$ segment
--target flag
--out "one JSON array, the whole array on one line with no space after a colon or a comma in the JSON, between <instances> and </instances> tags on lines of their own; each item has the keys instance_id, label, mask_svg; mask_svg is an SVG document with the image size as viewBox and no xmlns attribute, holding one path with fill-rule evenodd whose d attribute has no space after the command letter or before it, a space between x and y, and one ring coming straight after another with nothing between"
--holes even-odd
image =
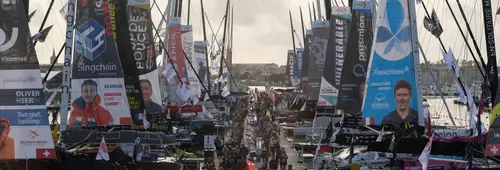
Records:
<instances>
[{"instance_id":1,"label":"flag","mask_svg":"<svg viewBox=\"0 0 500 170\"><path fill-rule=\"evenodd\" d=\"M55 150L54 148L36 148L36 158L39 159L56 159L56 155Z\"/></svg>"},{"instance_id":2,"label":"flag","mask_svg":"<svg viewBox=\"0 0 500 170\"><path fill-rule=\"evenodd\" d=\"M68 10L68 2L66 2L66 4L61 8L59 12L60 12L60 13L66 21Z\"/></svg>"},{"instance_id":3,"label":"flag","mask_svg":"<svg viewBox=\"0 0 500 170\"><path fill-rule=\"evenodd\" d=\"M467 103L467 99L462 88L461 87L458 83L455 83L455 86L460 98L460 101L465 104Z\"/></svg>"},{"instance_id":4,"label":"flag","mask_svg":"<svg viewBox=\"0 0 500 170\"><path fill-rule=\"evenodd\" d=\"M171 64L166 64L163 72L163 75L166 80L169 81L175 76L175 70L173 69Z\"/></svg>"},{"instance_id":5,"label":"flag","mask_svg":"<svg viewBox=\"0 0 500 170\"><path fill-rule=\"evenodd\" d=\"M314 159L316 159L319 152L321 146L322 136L321 134L320 139L318 143L317 147L315 151Z\"/></svg>"},{"instance_id":6,"label":"flag","mask_svg":"<svg viewBox=\"0 0 500 170\"><path fill-rule=\"evenodd\" d=\"M104 160L108 161L110 160L108 152L108 150L104 137L103 137L101 142L99 148L96 158L96 160Z\"/></svg>"},{"instance_id":7,"label":"flag","mask_svg":"<svg viewBox=\"0 0 500 170\"><path fill-rule=\"evenodd\" d=\"M143 121L142 119L143 123L144 129L148 129L149 128L151 124L150 123L147 119L147 116L146 111L145 109L142 115L142 117Z\"/></svg>"},{"instance_id":8,"label":"flag","mask_svg":"<svg viewBox=\"0 0 500 170\"><path fill-rule=\"evenodd\" d=\"M38 41L40 42L44 42L53 25L52 25L48 27L39 32L32 37L32 41L34 42Z\"/></svg>"},{"instance_id":9,"label":"flag","mask_svg":"<svg viewBox=\"0 0 500 170\"><path fill-rule=\"evenodd\" d=\"M424 22L424 27L433 35L437 37L437 38L443 33L443 29L441 25L437 16L437 15L433 9L432 13L431 18L430 18L426 16L424 18L423 24Z\"/></svg>"},{"instance_id":10,"label":"flag","mask_svg":"<svg viewBox=\"0 0 500 170\"><path fill-rule=\"evenodd\" d=\"M382 142L384 129L386 127L383 127L381 131L379 133L378 138L377 136L376 142Z\"/></svg>"},{"instance_id":11,"label":"flag","mask_svg":"<svg viewBox=\"0 0 500 170\"><path fill-rule=\"evenodd\" d=\"M453 54L451 47L450 47L448 51L448 53L446 53L441 49L442 54L444 58L444 61L447 66L449 70L453 69L455 73L455 74L458 78L460 76L459 67L457 62Z\"/></svg>"},{"instance_id":12,"label":"flag","mask_svg":"<svg viewBox=\"0 0 500 170\"><path fill-rule=\"evenodd\" d=\"M37 10L34 10L33 12L28 15L28 21L29 23L32 17L33 17Z\"/></svg>"},{"instance_id":13,"label":"flag","mask_svg":"<svg viewBox=\"0 0 500 170\"><path fill-rule=\"evenodd\" d=\"M52 102L57 94L58 90L62 87L60 86L56 89L54 89L54 91L51 95L47 100L46 102L46 106L49 106Z\"/></svg>"},{"instance_id":14,"label":"flag","mask_svg":"<svg viewBox=\"0 0 500 170\"><path fill-rule=\"evenodd\" d=\"M368 118L363 118L363 121L364 125L373 125L374 123L374 118L370 117L366 117Z\"/></svg>"},{"instance_id":15,"label":"flag","mask_svg":"<svg viewBox=\"0 0 500 170\"><path fill-rule=\"evenodd\" d=\"M395 145L395 135L393 132L393 134L389 148L390 151L394 151L395 147L394 149Z\"/></svg>"},{"instance_id":16,"label":"flag","mask_svg":"<svg viewBox=\"0 0 500 170\"><path fill-rule=\"evenodd\" d=\"M210 98L208 92L206 94L205 92L204 101L208 101Z\"/></svg>"},{"instance_id":17,"label":"flag","mask_svg":"<svg viewBox=\"0 0 500 170\"><path fill-rule=\"evenodd\" d=\"M423 170L427 170L429 157L431 150L432 146L432 142L433 136L432 136L427 143L419 158L418 159L421 164L422 164L422 168Z\"/></svg>"},{"instance_id":18,"label":"flag","mask_svg":"<svg viewBox=\"0 0 500 170\"><path fill-rule=\"evenodd\" d=\"M475 118L477 114L477 109L474 100L470 91L470 88L469 90L465 84L466 88L466 94L468 99L469 111L469 125L471 129L476 129L476 122Z\"/></svg>"}]
</instances>

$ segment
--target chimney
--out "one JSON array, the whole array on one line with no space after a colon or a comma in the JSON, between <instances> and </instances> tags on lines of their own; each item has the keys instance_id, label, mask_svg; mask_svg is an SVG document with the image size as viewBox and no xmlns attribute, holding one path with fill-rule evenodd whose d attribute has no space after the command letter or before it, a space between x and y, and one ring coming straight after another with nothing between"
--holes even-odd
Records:
<instances>
[{"instance_id":1,"label":"chimney","mask_svg":"<svg viewBox=\"0 0 500 170\"><path fill-rule=\"evenodd\" d=\"M54 63L55 59L56 61L55 49L53 49L53 53L51 57L50 58L50 64Z\"/></svg>"}]
</instances>

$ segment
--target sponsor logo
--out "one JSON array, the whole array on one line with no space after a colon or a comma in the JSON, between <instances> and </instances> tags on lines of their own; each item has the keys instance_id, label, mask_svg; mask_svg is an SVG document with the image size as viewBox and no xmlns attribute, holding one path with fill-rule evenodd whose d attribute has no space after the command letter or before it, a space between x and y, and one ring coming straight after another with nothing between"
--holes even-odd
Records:
<instances>
[{"instance_id":1,"label":"sponsor logo","mask_svg":"<svg viewBox=\"0 0 500 170\"><path fill-rule=\"evenodd\" d=\"M7 35L3 29L0 29L0 52L2 52L8 50L14 46L17 40L18 34L19 32L18 27L13 27L12 29L12 33L10 38L7 42ZM5 0L4 3L6 3Z\"/></svg>"},{"instance_id":2,"label":"sponsor logo","mask_svg":"<svg viewBox=\"0 0 500 170\"><path fill-rule=\"evenodd\" d=\"M371 108L374 109L388 109L390 106L385 95L383 93L379 93L375 95L373 103L371 104Z\"/></svg>"},{"instance_id":3,"label":"sponsor logo","mask_svg":"<svg viewBox=\"0 0 500 170\"><path fill-rule=\"evenodd\" d=\"M103 3L102 5L103 0L94 0L95 6L94 12L95 11L97 15L103 15L103 7L102 9Z\"/></svg>"},{"instance_id":4,"label":"sponsor logo","mask_svg":"<svg viewBox=\"0 0 500 170\"><path fill-rule=\"evenodd\" d=\"M3 81L5 83L32 83L36 82L36 78L34 76L30 75L27 77L18 77L4 78Z\"/></svg>"},{"instance_id":5,"label":"sponsor logo","mask_svg":"<svg viewBox=\"0 0 500 170\"><path fill-rule=\"evenodd\" d=\"M97 22L91 18L77 29L76 30L76 40L75 47L77 52L81 54L86 58L92 61L99 57L106 49L106 42L105 29Z\"/></svg>"},{"instance_id":6,"label":"sponsor logo","mask_svg":"<svg viewBox=\"0 0 500 170\"><path fill-rule=\"evenodd\" d=\"M39 135L36 130L30 130L29 129L30 133L28 136L32 139L33 139L39 136Z\"/></svg>"},{"instance_id":7,"label":"sponsor logo","mask_svg":"<svg viewBox=\"0 0 500 170\"><path fill-rule=\"evenodd\" d=\"M408 66L404 66L406 67L403 69L388 69L382 70L378 68L375 68L373 74L375 75L382 76L386 76L401 75L408 74L406 73L410 70Z\"/></svg>"},{"instance_id":8,"label":"sponsor logo","mask_svg":"<svg viewBox=\"0 0 500 170\"><path fill-rule=\"evenodd\" d=\"M334 13L337 14L347 14L348 13L348 9L347 8L349 7L334 7Z\"/></svg>"},{"instance_id":9,"label":"sponsor logo","mask_svg":"<svg viewBox=\"0 0 500 170\"><path fill-rule=\"evenodd\" d=\"M26 140L20 140L19 143L22 146L44 146L48 145L48 141L46 140L37 140L40 135L37 132L37 130L29 129L25 132L27 136L30 139Z\"/></svg>"}]
</instances>

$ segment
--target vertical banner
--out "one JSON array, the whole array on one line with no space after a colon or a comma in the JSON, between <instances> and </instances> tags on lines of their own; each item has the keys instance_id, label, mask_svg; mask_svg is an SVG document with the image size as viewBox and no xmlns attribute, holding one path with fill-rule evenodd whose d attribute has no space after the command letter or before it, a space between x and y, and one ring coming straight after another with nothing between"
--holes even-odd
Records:
<instances>
[{"instance_id":1,"label":"vertical banner","mask_svg":"<svg viewBox=\"0 0 500 170\"><path fill-rule=\"evenodd\" d=\"M1 137L0 146L0 159L55 159L55 151L48 119L48 115L45 103L45 96L40 75L40 68L35 50L32 42L26 14L21 0L16 0L12 1L0 1L0 43L0 106L0 131Z\"/></svg>"},{"instance_id":2,"label":"vertical banner","mask_svg":"<svg viewBox=\"0 0 500 170\"><path fill-rule=\"evenodd\" d=\"M304 49L302 48L297 48L296 51L297 49L296 55L294 61L295 61L293 65L293 87L299 87L300 83L300 80L302 71L303 57L304 53Z\"/></svg>"},{"instance_id":3,"label":"vertical banner","mask_svg":"<svg viewBox=\"0 0 500 170\"><path fill-rule=\"evenodd\" d=\"M294 58L295 58L294 54L294 50L288 50L287 55L287 62L286 69L285 73L287 77L287 82L285 83L289 86L292 86L293 84L293 70Z\"/></svg>"},{"instance_id":4,"label":"vertical banner","mask_svg":"<svg viewBox=\"0 0 500 170\"><path fill-rule=\"evenodd\" d=\"M181 29L182 35L181 33L182 41L182 46L184 51L186 55L185 58L183 54L182 57L185 61L187 75L187 84L190 85L190 89L191 89L194 96L200 98L198 97L202 94L197 93L200 92L199 87L200 89L200 84L197 77L196 76L195 72L189 64L190 60L191 61L192 64L196 63L196 59L194 57L193 59L194 46L193 37L192 26L190 25L182 25ZM193 90L193 87L199 90ZM186 61L186 57L189 59L189 61L187 60Z\"/></svg>"},{"instance_id":5,"label":"vertical banner","mask_svg":"<svg viewBox=\"0 0 500 170\"><path fill-rule=\"evenodd\" d=\"M349 30L349 35L345 54L344 65L340 82L337 106L337 110L342 110L346 113L359 113L361 110L361 106L363 101L366 84L367 69L370 58L371 49L373 37L372 19L369 6L367 7L368 11L364 11L362 7L369 2L363 0L360 2L355 1L352 12L352 21Z\"/></svg>"},{"instance_id":6,"label":"vertical banner","mask_svg":"<svg viewBox=\"0 0 500 170\"><path fill-rule=\"evenodd\" d=\"M182 49L181 32L180 17L172 18L172 22L170 24L168 31L169 31L168 42L168 52L171 59L167 59L165 65L169 64L174 66L177 72L181 78L184 83L186 81L185 62ZM167 99L166 97L167 102L173 104L177 103L181 103L181 98L176 94L180 94L179 87L180 89L180 82L177 76L169 80L164 79L166 86L166 93Z\"/></svg>"},{"instance_id":7,"label":"vertical banner","mask_svg":"<svg viewBox=\"0 0 500 170\"><path fill-rule=\"evenodd\" d=\"M367 80L366 96L364 99L362 117L370 120L368 124L386 124L415 123L419 123L419 110L422 103L421 97L421 93L418 93L420 72L418 64L419 60L418 49L412 41L416 41L417 32L415 26L411 24L414 19L414 4L405 0L381 0L379 3L379 9L374 43L372 49L372 53Z\"/></svg>"},{"instance_id":8,"label":"vertical banner","mask_svg":"<svg viewBox=\"0 0 500 170\"><path fill-rule=\"evenodd\" d=\"M324 67L321 80L319 96L317 106L330 107L334 107L337 105L338 89L341 77L344 61L345 51L347 47L348 30L350 24L351 16L350 7L333 7L332 12L332 16L330 22L330 31L328 41L328 47L327 49L325 63L328 67Z\"/></svg>"},{"instance_id":9,"label":"vertical banner","mask_svg":"<svg viewBox=\"0 0 500 170\"><path fill-rule=\"evenodd\" d=\"M309 86L308 87L306 99L310 101L314 101L318 100L320 88L320 84L322 76L326 53L327 49L328 39L330 27L328 21L314 21L312 27L313 33L310 44L309 49L309 71L308 82Z\"/></svg>"},{"instance_id":10,"label":"vertical banner","mask_svg":"<svg viewBox=\"0 0 500 170\"><path fill-rule=\"evenodd\" d=\"M309 87L308 83L309 67L310 54L309 53L310 49L309 49L311 37L312 37L312 30L308 29L306 31L306 38L304 44L304 48L302 68L301 79L301 84L300 86L301 94L305 94L307 96Z\"/></svg>"},{"instance_id":11,"label":"vertical banner","mask_svg":"<svg viewBox=\"0 0 500 170\"><path fill-rule=\"evenodd\" d=\"M130 40L132 46L133 52L134 63L126 66L136 66L140 81L140 86L145 107L148 114L155 113L162 113L161 102L162 104L159 81L157 63L156 64L157 56L155 53L155 46L153 38L153 28L151 18L150 0L141 1L135 0L129 0L127 8L128 27ZM134 119L135 120L141 119L138 114L135 114Z\"/></svg>"},{"instance_id":12,"label":"vertical banner","mask_svg":"<svg viewBox=\"0 0 500 170\"><path fill-rule=\"evenodd\" d=\"M204 85L208 85L207 73L208 71L208 66L206 62L205 49L205 42L203 41L194 41L194 45L193 60L197 61L196 62L192 62L196 72L197 72L199 76L202 80ZM200 92L205 90L203 89L202 91L202 85L200 84L198 89L194 88L192 82L191 90L192 88L193 93L200 94L202 93Z\"/></svg>"},{"instance_id":13,"label":"vertical banner","mask_svg":"<svg viewBox=\"0 0 500 170\"><path fill-rule=\"evenodd\" d=\"M128 125L132 124L130 111L127 99L123 73L115 42L113 28L114 20L111 21L110 11L115 10L109 8L109 0L102 0L102 3L85 3L85 1L79 1L76 13L75 48L72 72L71 107L71 112L69 118L69 126L98 126L121 125Z\"/></svg>"}]
</instances>

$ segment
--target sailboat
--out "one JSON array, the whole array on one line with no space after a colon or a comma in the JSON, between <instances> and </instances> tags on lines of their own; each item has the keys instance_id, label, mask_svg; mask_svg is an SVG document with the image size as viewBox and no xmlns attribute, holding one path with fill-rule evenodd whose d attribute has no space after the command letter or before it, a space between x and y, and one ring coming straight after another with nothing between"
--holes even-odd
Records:
<instances>
[{"instance_id":1,"label":"sailboat","mask_svg":"<svg viewBox=\"0 0 500 170\"><path fill-rule=\"evenodd\" d=\"M24 12L26 8L23 2L17 0L15 1L1 1L0 6L0 76L3 82L0 86L1 96L0 122L1 130L0 159L4 160L0 165L1 169L53 169L55 166L56 152L54 148L54 144L51 138L51 132L48 120L48 115L45 103L45 95L41 81L40 72L40 68L28 25L28 14Z\"/></svg>"}]
</instances>

